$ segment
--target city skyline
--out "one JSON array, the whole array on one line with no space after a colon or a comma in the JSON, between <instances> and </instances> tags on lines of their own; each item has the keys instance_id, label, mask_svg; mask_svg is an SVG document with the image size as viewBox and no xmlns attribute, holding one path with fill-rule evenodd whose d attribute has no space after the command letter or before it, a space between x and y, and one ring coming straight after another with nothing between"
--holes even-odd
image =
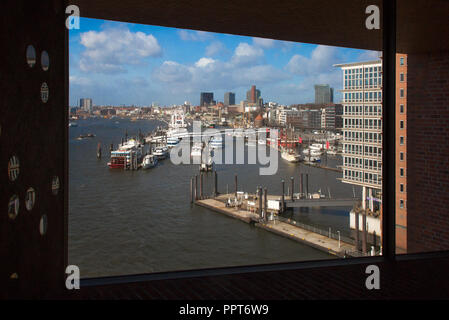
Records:
<instances>
[{"instance_id":1,"label":"city skyline","mask_svg":"<svg viewBox=\"0 0 449 320\"><path fill-rule=\"evenodd\" d=\"M94 19L81 18L79 30L69 30L70 105L74 105L80 97L91 97L96 105L150 105L156 101L162 106L179 105L188 100L194 105L199 105L200 92L213 92L220 102L226 92L234 92L236 104L246 99L246 92L251 85L255 85L263 92L264 102L273 101L287 105L314 102L314 84L326 83L335 88L342 88L341 78L332 64L368 60L378 57L376 51L370 51L232 35L154 26L114 22ZM341 93L335 92L334 99L336 103L341 100Z\"/></svg>"}]
</instances>

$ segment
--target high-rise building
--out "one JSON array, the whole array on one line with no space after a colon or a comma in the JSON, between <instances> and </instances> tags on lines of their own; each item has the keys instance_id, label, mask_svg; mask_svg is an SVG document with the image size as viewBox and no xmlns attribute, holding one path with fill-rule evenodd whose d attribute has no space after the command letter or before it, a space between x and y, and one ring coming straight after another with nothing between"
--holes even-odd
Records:
<instances>
[{"instance_id":1,"label":"high-rise building","mask_svg":"<svg viewBox=\"0 0 449 320\"><path fill-rule=\"evenodd\" d=\"M92 112L92 99L90 98L81 98L80 101L80 108L84 111L89 113Z\"/></svg>"},{"instance_id":2,"label":"high-rise building","mask_svg":"<svg viewBox=\"0 0 449 320\"><path fill-rule=\"evenodd\" d=\"M213 93L211 92L201 92L200 97L200 106L207 106L213 103Z\"/></svg>"},{"instance_id":3,"label":"high-rise building","mask_svg":"<svg viewBox=\"0 0 449 320\"><path fill-rule=\"evenodd\" d=\"M363 190L362 195L362 208L367 209L366 199L368 202L368 207L373 213L380 204L382 181L382 69L381 60L373 61L334 65L341 68L343 72L343 131L343 175L342 182L361 186Z\"/></svg>"},{"instance_id":4,"label":"high-rise building","mask_svg":"<svg viewBox=\"0 0 449 320\"><path fill-rule=\"evenodd\" d=\"M231 92L226 92L224 95L224 105L227 106L231 105L235 105L235 93Z\"/></svg>"},{"instance_id":5,"label":"high-rise building","mask_svg":"<svg viewBox=\"0 0 449 320\"><path fill-rule=\"evenodd\" d=\"M396 57L396 162L396 235L396 249L397 253L407 253L407 165L407 81L407 54L397 54Z\"/></svg>"},{"instance_id":6,"label":"high-rise building","mask_svg":"<svg viewBox=\"0 0 449 320\"><path fill-rule=\"evenodd\" d=\"M333 88L332 88L327 84L319 84L314 86L315 88L315 104L326 104L333 103Z\"/></svg>"},{"instance_id":7,"label":"high-rise building","mask_svg":"<svg viewBox=\"0 0 449 320\"><path fill-rule=\"evenodd\" d=\"M259 106L261 99L261 91L257 89L255 85L252 85L250 90L247 91L246 96L247 99L246 100L247 102L253 104L258 104Z\"/></svg>"}]
</instances>

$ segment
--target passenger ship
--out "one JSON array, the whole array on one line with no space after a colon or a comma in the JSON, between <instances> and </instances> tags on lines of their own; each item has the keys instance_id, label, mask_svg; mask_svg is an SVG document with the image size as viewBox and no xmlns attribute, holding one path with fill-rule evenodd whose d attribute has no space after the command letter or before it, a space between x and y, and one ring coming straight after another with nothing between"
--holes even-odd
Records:
<instances>
[{"instance_id":1,"label":"passenger ship","mask_svg":"<svg viewBox=\"0 0 449 320\"><path fill-rule=\"evenodd\" d=\"M119 146L117 150L111 152L111 160L108 164L109 168L116 169L126 169L131 168L135 166L137 169L137 164L141 162L142 158L142 148L140 144L134 139L130 139L125 143Z\"/></svg>"}]
</instances>

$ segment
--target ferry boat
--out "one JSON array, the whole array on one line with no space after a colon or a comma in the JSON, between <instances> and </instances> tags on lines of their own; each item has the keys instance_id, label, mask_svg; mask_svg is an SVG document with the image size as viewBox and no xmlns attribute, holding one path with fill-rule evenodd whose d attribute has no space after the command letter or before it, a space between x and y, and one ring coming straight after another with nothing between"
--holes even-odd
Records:
<instances>
[{"instance_id":1,"label":"ferry boat","mask_svg":"<svg viewBox=\"0 0 449 320\"><path fill-rule=\"evenodd\" d=\"M212 149L221 148L223 147L223 140L221 135L217 135L212 137L209 143L209 145Z\"/></svg>"},{"instance_id":2,"label":"ferry boat","mask_svg":"<svg viewBox=\"0 0 449 320\"><path fill-rule=\"evenodd\" d=\"M162 147L156 147L153 152L153 155L159 160L165 159L169 157L169 151L168 147L164 147L166 146Z\"/></svg>"},{"instance_id":3,"label":"ferry boat","mask_svg":"<svg viewBox=\"0 0 449 320\"><path fill-rule=\"evenodd\" d=\"M152 154L148 155L144 155L146 156L144 157L141 165L142 167L142 169L148 169L156 166L158 162L158 160L156 156Z\"/></svg>"}]
</instances>

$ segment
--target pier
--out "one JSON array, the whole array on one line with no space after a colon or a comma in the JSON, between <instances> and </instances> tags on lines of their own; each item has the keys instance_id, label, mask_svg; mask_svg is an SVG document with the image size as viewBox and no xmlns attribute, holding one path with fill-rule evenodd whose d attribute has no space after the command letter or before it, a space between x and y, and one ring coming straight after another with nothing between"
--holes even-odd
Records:
<instances>
[{"instance_id":1,"label":"pier","mask_svg":"<svg viewBox=\"0 0 449 320\"><path fill-rule=\"evenodd\" d=\"M214 170L214 189L211 196L205 196L202 180L202 174L191 179L191 203L225 215L273 233L307 245L339 257L362 256L367 254L358 251L354 240L340 235L340 232L334 233L300 223L294 220L285 218L281 215L284 211L302 207L349 206L354 206L359 200L355 198L341 199L316 197L319 194L309 194L306 181L306 193L294 193L292 187L288 195L269 195L266 188L259 187L255 194L246 193L238 190L238 183L237 174L235 178L235 189L233 193L219 194L217 188L217 174ZM282 181L283 191L286 183ZM300 192L303 188L300 181ZM294 187L294 181L292 177L291 182Z\"/></svg>"}]
</instances>

